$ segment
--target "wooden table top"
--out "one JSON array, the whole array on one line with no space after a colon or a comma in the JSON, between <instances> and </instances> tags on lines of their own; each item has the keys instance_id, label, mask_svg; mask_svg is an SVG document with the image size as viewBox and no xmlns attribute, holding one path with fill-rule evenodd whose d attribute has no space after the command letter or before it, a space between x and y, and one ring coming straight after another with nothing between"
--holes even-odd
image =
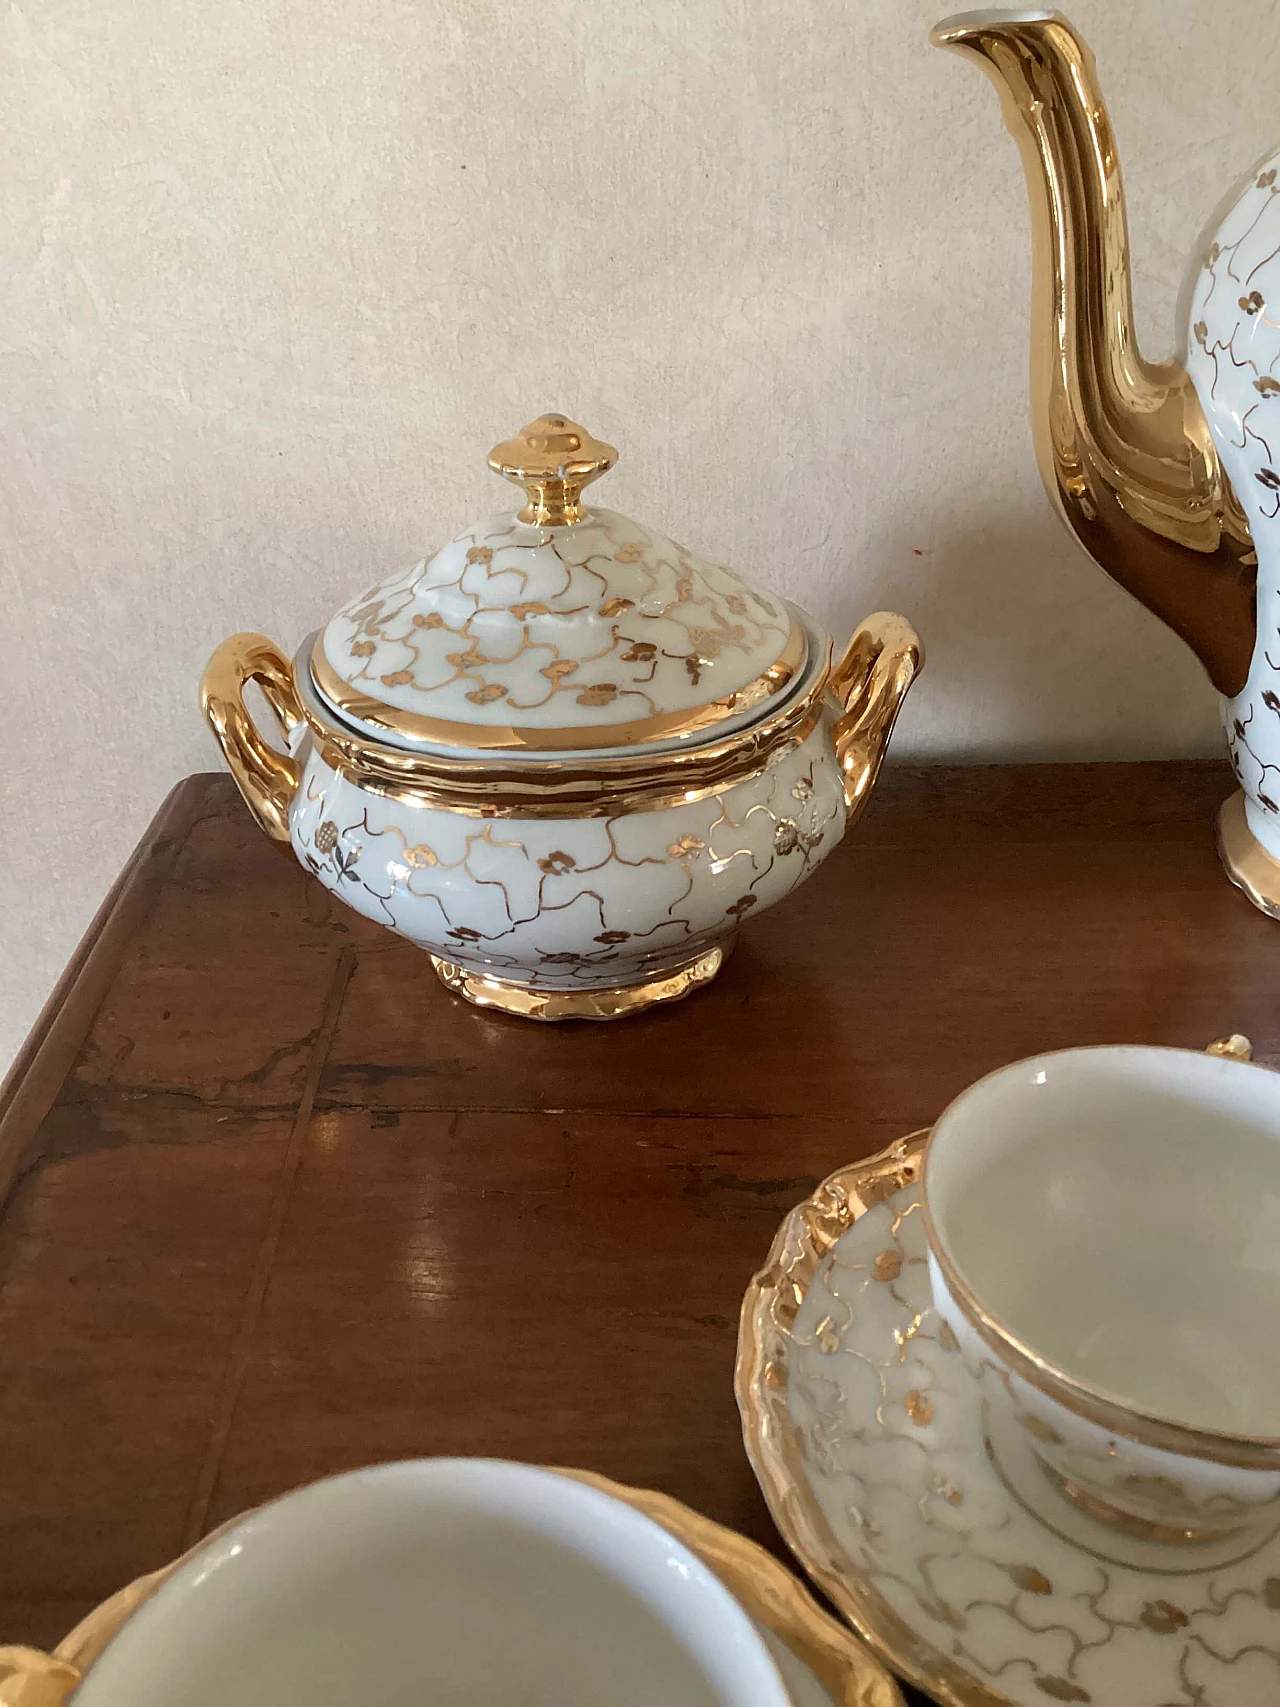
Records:
<instances>
[{"instance_id":1,"label":"wooden table top","mask_svg":"<svg viewBox=\"0 0 1280 1707\"><path fill-rule=\"evenodd\" d=\"M52 1645L93 1605L242 1509L306 1480L371 1461L439 1453L482 1453L589 1468L667 1492L781 1550L742 1449L731 1383L738 1303L784 1212L829 1171L923 1125L980 1073L1040 1049L1113 1040L1191 1045L1242 1030L1268 1063L1280 1052L1280 930L1227 884L1214 855L1213 813L1232 785L1220 764L891 768L858 832L795 898L745 926L738 951L714 986L683 1003L614 1025L541 1026L475 1010L441 989L426 956L341 907L254 828L225 776L192 776L171 794L63 979L0 1096L0 1641Z\"/></svg>"}]
</instances>

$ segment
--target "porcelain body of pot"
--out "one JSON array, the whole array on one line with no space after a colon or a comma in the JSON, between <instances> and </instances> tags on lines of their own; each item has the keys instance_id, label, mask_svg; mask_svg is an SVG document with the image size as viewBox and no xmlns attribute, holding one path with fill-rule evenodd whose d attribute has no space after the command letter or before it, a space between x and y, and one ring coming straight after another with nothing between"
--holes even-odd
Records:
<instances>
[{"instance_id":1,"label":"porcelain body of pot","mask_svg":"<svg viewBox=\"0 0 1280 1707\"><path fill-rule=\"evenodd\" d=\"M392 1464L347 1474L296 1491L232 1524L176 1570L134 1614L91 1667L75 1694L84 1707L303 1707L344 1707L356 1701L403 1707L429 1700L449 1707L513 1700L544 1707L789 1707L779 1672L752 1620L710 1569L668 1531L607 1493L547 1470L489 1459L435 1459Z\"/></svg>"},{"instance_id":2,"label":"porcelain body of pot","mask_svg":"<svg viewBox=\"0 0 1280 1707\"><path fill-rule=\"evenodd\" d=\"M534 1004L560 993L609 991L702 971L695 982L711 975L742 920L788 895L839 844L848 812L832 733L838 714L825 706L812 733L744 782L690 803L606 816L479 819L403 799L388 799L334 770L307 738L303 775L289 813L290 839L299 859L338 897L470 977L519 983Z\"/></svg>"},{"instance_id":3,"label":"porcelain body of pot","mask_svg":"<svg viewBox=\"0 0 1280 1707\"><path fill-rule=\"evenodd\" d=\"M742 920L788 895L826 857L867 802L898 711L922 660L918 639L904 619L884 612L865 621L834 668L829 637L786 602L623 516L582 507L569 487L608 466L614 453L560 417L543 417L490 458L531 492L523 510L475 524L427 561L351 603L290 664L263 635L237 635L218 649L203 679L203 708L257 820L339 898L429 951L443 982L476 1003L535 1018L615 1018L687 993L716 974ZM259 685L288 740L287 757L267 746L244 708L243 688Z\"/></svg>"},{"instance_id":4,"label":"porcelain body of pot","mask_svg":"<svg viewBox=\"0 0 1280 1707\"><path fill-rule=\"evenodd\" d=\"M1246 513L1257 558L1256 639L1243 689L1223 700L1224 718L1233 766L1244 790L1247 827L1273 860L1280 861L1280 401L1280 193L1277 189L1279 150L1252 170L1203 246L1191 280L1186 363L1221 462Z\"/></svg>"},{"instance_id":5,"label":"porcelain body of pot","mask_svg":"<svg viewBox=\"0 0 1280 1707\"><path fill-rule=\"evenodd\" d=\"M1032 1506L1038 1497L1021 1464L1036 1461L1046 1486L1107 1526L1142 1541L1237 1556L1280 1525L1280 1374L1270 1353L1280 1294L1280 1080L1241 1061L1162 1048L1108 1047L1065 1051L1014 1064L976 1083L943 1112L926 1151L922 1192L934 1301L968 1355L1001 1371L1000 1414L989 1417L989 1449L1006 1478Z\"/></svg>"}]
</instances>

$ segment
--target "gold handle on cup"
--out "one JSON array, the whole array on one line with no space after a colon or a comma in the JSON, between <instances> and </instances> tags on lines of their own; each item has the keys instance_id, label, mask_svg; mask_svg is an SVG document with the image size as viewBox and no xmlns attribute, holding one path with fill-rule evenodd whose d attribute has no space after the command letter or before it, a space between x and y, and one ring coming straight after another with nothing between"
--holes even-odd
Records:
<instances>
[{"instance_id":1,"label":"gold handle on cup","mask_svg":"<svg viewBox=\"0 0 1280 1707\"><path fill-rule=\"evenodd\" d=\"M289 844L289 808L301 781L302 767L293 757L279 752L264 741L244 703L243 690L248 681L255 682L287 738L305 720L288 661L265 635L246 631L224 641L213 654L201 680L201 707L240 791L259 825L276 841Z\"/></svg>"}]
</instances>

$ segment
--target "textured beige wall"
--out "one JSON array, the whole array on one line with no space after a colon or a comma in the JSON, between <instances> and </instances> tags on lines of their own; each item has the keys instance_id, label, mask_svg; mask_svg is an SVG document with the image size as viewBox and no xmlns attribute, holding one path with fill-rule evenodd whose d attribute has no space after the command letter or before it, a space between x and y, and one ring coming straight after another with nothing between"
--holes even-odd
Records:
<instances>
[{"instance_id":1,"label":"textured beige wall","mask_svg":"<svg viewBox=\"0 0 1280 1707\"><path fill-rule=\"evenodd\" d=\"M931 661L901 723L898 753L1023 756L1175 754L1217 750L1215 702L1194 661L1078 554L1048 514L1032 461L1024 399L1028 243L1019 165L991 89L974 68L927 48L928 0L593 0L513 6L470 0L17 0L0 18L0 111L4 112L0 510L0 695L5 831L0 877L0 1062L17 1043L114 874L173 780L215 761L193 694L206 653L229 630L256 625L291 645L345 594L446 537L500 497L483 461L488 445L546 407L565 408L623 449L608 501L767 578L844 632L863 611L893 604L918 621ZM1141 322L1165 348L1185 252L1222 190L1273 139L1280 86L1274 3L1078 0L1074 14L1096 47L1129 175Z\"/></svg>"}]
</instances>

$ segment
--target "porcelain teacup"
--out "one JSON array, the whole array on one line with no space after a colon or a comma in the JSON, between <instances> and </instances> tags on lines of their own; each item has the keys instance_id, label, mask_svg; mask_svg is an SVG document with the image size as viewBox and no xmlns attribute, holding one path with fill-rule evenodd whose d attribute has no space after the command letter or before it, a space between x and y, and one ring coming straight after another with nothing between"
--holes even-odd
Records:
<instances>
[{"instance_id":1,"label":"porcelain teacup","mask_svg":"<svg viewBox=\"0 0 1280 1707\"><path fill-rule=\"evenodd\" d=\"M989 1384L987 1449L1011 1489L1039 1512L1064 1499L1088 1517L1143 1544L1181 1546L1215 1556L1243 1551L1280 1525L1280 1361L1273 1352L1280 1313L1280 1077L1245 1061L1175 1049L1125 1046L1072 1049L1016 1063L979 1080L944 1110L924 1155L922 1204L935 1306L966 1354L980 1361Z\"/></svg>"},{"instance_id":2,"label":"porcelain teacup","mask_svg":"<svg viewBox=\"0 0 1280 1707\"><path fill-rule=\"evenodd\" d=\"M251 1513L194 1554L127 1622L90 1669L75 1695L77 1707L343 1707L358 1702L387 1707L480 1707L499 1701L545 1707L788 1707L789 1697L760 1634L742 1607L707 1566L661 1526L612 1496L551 1471L490 1459L433 1459L386 1465L316 1483Z\"/></svg>"}]
</instances>

